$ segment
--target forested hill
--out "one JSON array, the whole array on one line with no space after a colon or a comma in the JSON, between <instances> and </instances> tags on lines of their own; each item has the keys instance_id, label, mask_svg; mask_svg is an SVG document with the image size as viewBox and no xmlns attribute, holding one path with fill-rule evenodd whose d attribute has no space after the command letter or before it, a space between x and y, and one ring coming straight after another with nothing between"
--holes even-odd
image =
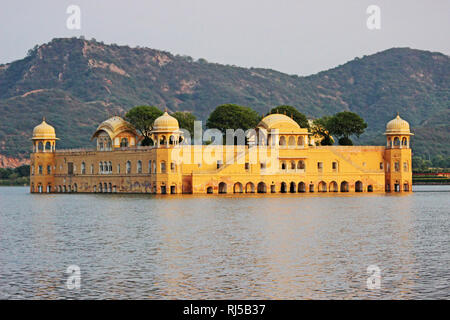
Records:
<instances>
[{"instance_id":1,"label":"forested hill","mask_svg":"<svg viewBox=\"0 0 450 320\"><path fill-rule=\"evenodd\" d=\"M450 68L449 57L440 53L401 48L394 48L376 54L355 59L341 66L306 77L286 74L268 69L240 67L210 63L203 59L195 60L187 56L175 56L167 52L144 48L133 48L74 38L63 38L31 49L25 58L0 67L0 155L20 158L29 157L31 130L45 116L56 129L60 139L59 147L76 147L90 144L89 139L98 124L111 115L122 114L132 106L144 104L156 105L171 111L192 111L198 118L205 119L216 106L225 103L234 103L251 107L263 114L273 107L282 104L293 105L309 117L316 117L346 110L357 111L368 123L367 133L357 143L384 143L383 133L386 122L393 118L397 111L410 123L414 133L414 150L416 154L449 154L449 134Z\"/></svg>"}]
</instances>

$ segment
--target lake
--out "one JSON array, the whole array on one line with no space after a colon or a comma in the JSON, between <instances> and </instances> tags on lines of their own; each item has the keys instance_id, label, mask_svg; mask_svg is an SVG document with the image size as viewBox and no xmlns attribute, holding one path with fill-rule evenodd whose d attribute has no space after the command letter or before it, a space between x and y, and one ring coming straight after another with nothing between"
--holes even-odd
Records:
<instances>
[{"instance_id":1,"label":"lake","mask_svg":"<svg viewBox=\"0 0 450 320\"><path fill-rule=\"evenodd\" d=\"M450 186L416 186L412 194L339 194L213 195L179 195L175 196L99 194L29 194L27 187L0 187L0 299L301 299L450 299ZM80 267L80 288L69 289L66 284L69 274L65 272L71 264ZM367 282L369 265L379 269L380 286L369 290Z\"/></svg>"}]
</instances>

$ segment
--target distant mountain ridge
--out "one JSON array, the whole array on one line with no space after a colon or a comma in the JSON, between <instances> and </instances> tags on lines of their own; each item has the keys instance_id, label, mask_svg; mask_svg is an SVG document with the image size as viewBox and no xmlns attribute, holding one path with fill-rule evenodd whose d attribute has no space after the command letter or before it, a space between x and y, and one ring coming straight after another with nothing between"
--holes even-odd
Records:
<instances>
[{"instance_id":1,"label":"distant mountain ridge","mask_svg":"<svg viewBox=\"0 0 450 320\"><path fill-rule=\"evenodd\" d=\"M269 69L240 67L210 63L203 59L195 60L186 56L175 56L167 52L145 48L131 48L127 46L107 45L97 41L72 38L60 38L32 49L25 58L8 64L0 65L0 111L2 115L0 122L0 154L7 157L26 158L30 150L30 138L32 129L45 116L56 129L60 148L90 145L90 136L100 122L115 114L123 114L134 105L149 104L175 111L191 111L201 119L205 119L216 106L225 103L234 103L252 107L260 113L265 113L273 107L282 104L292 105L309 117L317 117L345 110L357 111L368 123L367 133L356 142L360 144L384 144L383 132L386 122L393 118L397 112L410 123L415 136L413 140L413 149L416 154L449 156L450 147L447 142L449 138L450 58L445 54L404 48L394 48L361 58L357 58L335 68L305 77L290 75Z\"/></svg>"}]
</instances>

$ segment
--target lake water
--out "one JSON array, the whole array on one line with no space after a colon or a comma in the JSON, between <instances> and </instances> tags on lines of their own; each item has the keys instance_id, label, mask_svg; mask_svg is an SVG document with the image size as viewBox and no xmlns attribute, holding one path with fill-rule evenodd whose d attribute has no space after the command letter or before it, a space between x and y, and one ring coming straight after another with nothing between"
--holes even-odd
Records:
<instances>
[{"instance_id":1,"label":"lake water","mask_svg":"<svg viewBox=\"0 0 450 320\"><path fill-rule=\"evenodd\" d=\"M63 298L156 299L395 299L450 299L450 186L417 186L411 195L364 194L278 195L231 196L225 195L175 196L89 194L29 194L27 187L0 187L0 299L59 299ZM71 264L80 267L80 288L71 290L66 287L67 269ZM381 289L367 289L368 265L375 265L380 269Z\"/></svg>"}]
</instances>

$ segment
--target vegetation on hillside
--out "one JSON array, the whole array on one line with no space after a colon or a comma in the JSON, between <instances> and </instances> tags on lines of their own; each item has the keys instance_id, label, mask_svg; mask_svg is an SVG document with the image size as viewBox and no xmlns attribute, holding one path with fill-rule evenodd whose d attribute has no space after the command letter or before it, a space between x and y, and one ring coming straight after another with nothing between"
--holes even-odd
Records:
<instances>
[{"instance_id":1,"label":"vegetation on hillside","mask_svg":"<svg viewBox=\"0 0 450 320\"><path fill-rule=\"evenodd\" d=\"M200 119L205 120L216 106L229 103L253 107L258 114L265 114L277 105L290 105L309 118L316 118L344 111L352 111L362 116L368 124L366 132L354 140L355 144L384 144L383 132L388 121L395 117L397 111L410 123L414 134L412 145L415 155L432 158L441 155L447 158L450 154L450 144L444 142L449 141L450 61L448 56L439 53L402 48L394 48L376 54L355 59L338 67L307 77L289 75L269 69L237 67L217 64L147 48L133 48L74 38L63 38L33 48L25 58L0 66L0 154L22 158L28 157L30 146L29 140L33 127L40 123L43 115L57 130L59 148L87 146L91 145L90 137L99 123L116 114L124 116L133 106L153 104L163 110L167 108L172 113L179 111L188 111Z\"/></svg>"}]
</instances>

